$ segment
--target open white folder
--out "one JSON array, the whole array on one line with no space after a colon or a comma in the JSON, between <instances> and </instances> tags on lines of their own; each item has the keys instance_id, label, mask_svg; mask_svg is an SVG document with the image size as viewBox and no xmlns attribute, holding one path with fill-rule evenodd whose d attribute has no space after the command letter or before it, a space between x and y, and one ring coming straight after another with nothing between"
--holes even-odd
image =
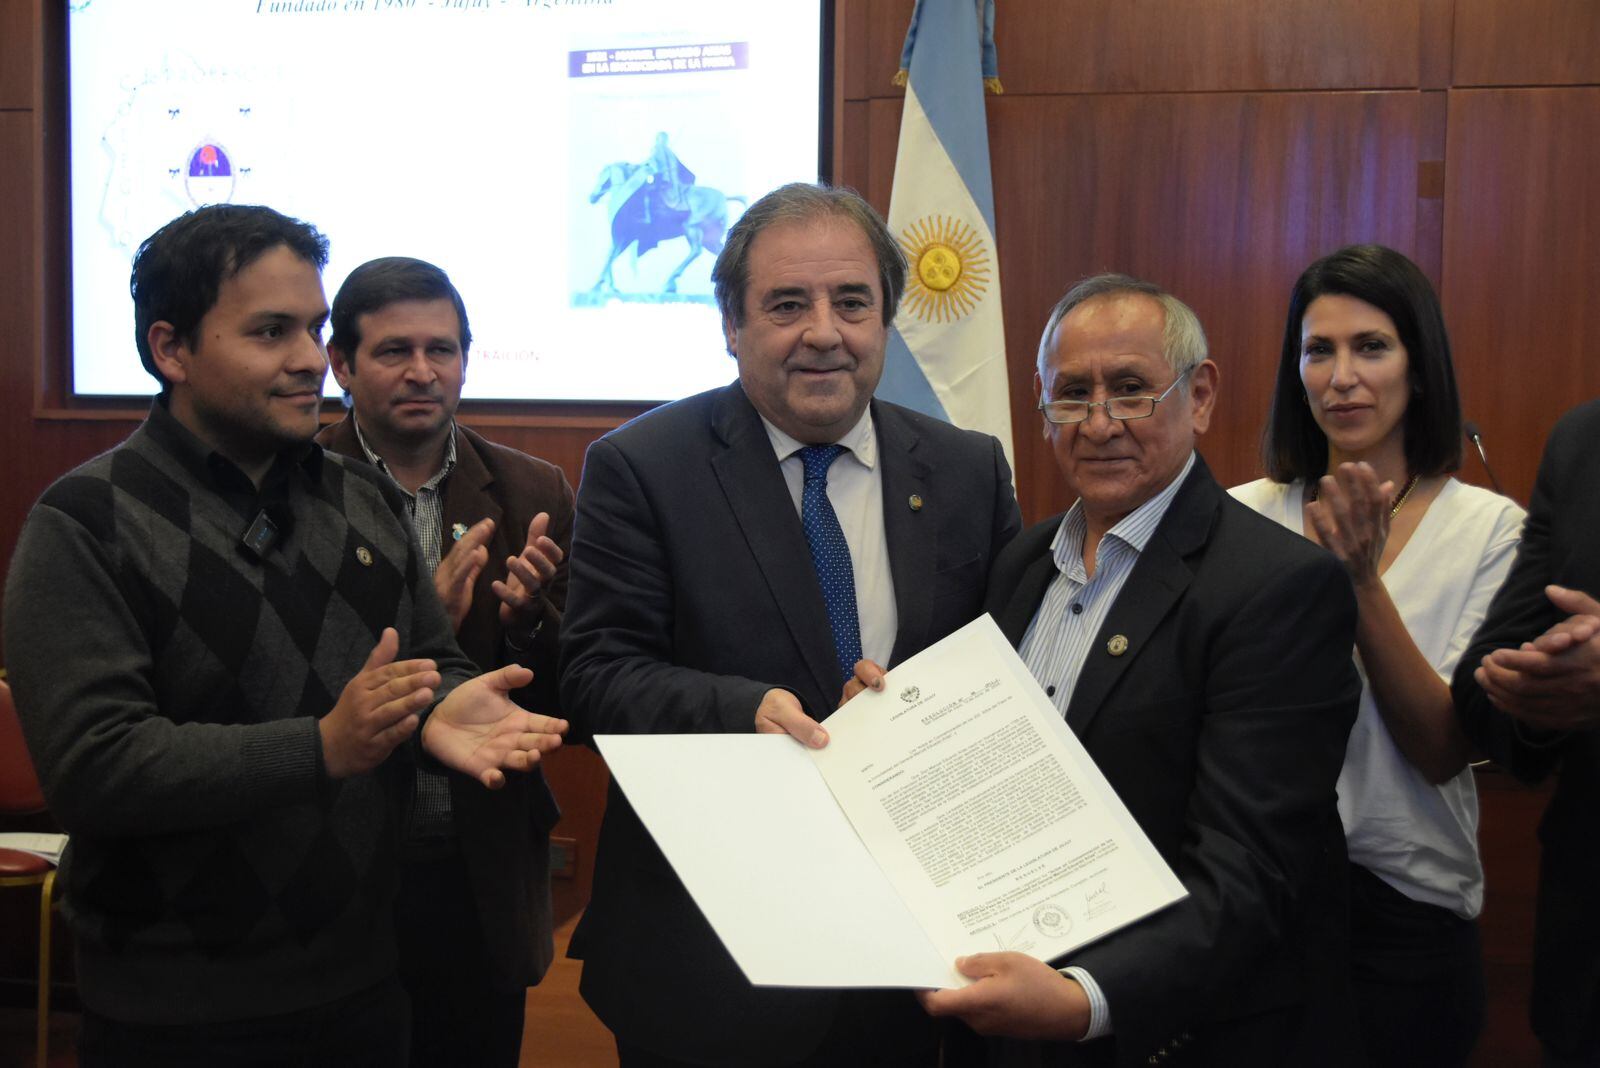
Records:
<instances>
[{"instance_id":1,"label":"open white folder","mask_svg":"<svg viewBox=\"0 0 1600 1068\"><path fill-rule=\"evenodd\" d=\"M812 751L783 735L605 735L595 740L623 792L747 977L756 985L937 988L968 985L953 967L958 954L1013 949L1049 961L1183 898L1185 892L992 620L986 615L889 672L882 692L865 691L828 718L829 745Z\"/></svg>"},{"instance_id":2,"label":"open white folder","mask_svg":"<svg viewBox=\"0 0 1600 1068\"><path fill-rule=\"evenodd\" d=\"M59 865L68 837L64 834L41 832L0 832L0 848L10 849L33 854L53 864Z\"/></svg>"}]
</instances>

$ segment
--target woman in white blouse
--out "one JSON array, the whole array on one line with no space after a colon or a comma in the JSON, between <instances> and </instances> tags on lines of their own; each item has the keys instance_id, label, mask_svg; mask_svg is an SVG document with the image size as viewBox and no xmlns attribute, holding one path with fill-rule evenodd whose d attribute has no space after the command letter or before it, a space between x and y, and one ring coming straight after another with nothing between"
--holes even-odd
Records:
<instances>
[{"instance_id":1,"label":"woman in white blouse","mask_svg":"<svg viewBox=\"0 0 1600 1068\"><path fill-rule=\"evenodd\" d=\"M1308 267L1293 289L1264 447L1268 478L1233 489L1234 496L1268 517L1319 542L1340 558L1350 573L1358 599L1357 661L1366 685L1337 788L1350 860L1352 983L1368 1063L1406 1066L1465 1063L1481 1027L1484 1008L1482 960L1474 919L1482 907L1483 875L1476 839L1478 812L1467 742L1456 721L1447 683L1512 562L1524 513L1513 501L1451 478L1462 456L1461 414L1445 329L1434 289L1409 258L1379 245L1343 248Z\"/></svg>"}]
</instances>

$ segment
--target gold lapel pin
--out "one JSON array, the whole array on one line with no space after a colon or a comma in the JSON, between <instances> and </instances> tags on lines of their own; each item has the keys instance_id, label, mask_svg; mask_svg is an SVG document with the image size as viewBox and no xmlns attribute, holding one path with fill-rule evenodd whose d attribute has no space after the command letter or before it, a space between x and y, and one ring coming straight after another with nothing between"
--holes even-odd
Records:
<instances>
[{"instance_id":1,"label":"gold lapel pin","mask_svg":"<svg viewBox=\"0 0 1600 1068\"><path fill-rule=\"evenodd\" d=\"M374 557L370 549L364 546L358 546L355 551L356 557L361 564L365 566L369 566L373 563Z\"/></svg>"},{"instance_id":2,"label":"gold lapel pin","mask_svg":"<svg viewBox=\"0 0 1600 1068\"><path fill-rule=\"evenodd\" d=\"M1111 656L1121 656L1127 651L1129 644L1127 637L1121 634L1116 634L1110 638L1107 644L1107 650Z\"/></svg>"},{"instance_id":3,"label":"gold lapel pin","mask_svg":"<svg viewBox=\"0 0 1600 1068\"><path fill-rule=\"evenodd\" d=\"M453 540L459 541L468 533L468 527L463 523L458 522L453 524L451 529Z\"/></svg>"},{"instance_id":4,"label":"gold lapel pin","mask_svg":"<svg viewBox=\"0 0 1600 1068\"><path fill-rule=\"evenodd\" d=\"M923 506L923 498L918 494L911 494L908 500L909 507L913 511L920 511Z\"/></svg>"}]
</instances>

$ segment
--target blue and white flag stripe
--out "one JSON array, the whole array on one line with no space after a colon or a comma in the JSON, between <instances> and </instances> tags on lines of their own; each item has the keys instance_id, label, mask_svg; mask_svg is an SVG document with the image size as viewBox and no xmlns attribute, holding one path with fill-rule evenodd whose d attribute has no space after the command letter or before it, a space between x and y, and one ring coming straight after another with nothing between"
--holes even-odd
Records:
<instances>
[{"instance_id":1,"label":"blue and white flag stripe","mask_svg":"<svg viewBox=\"0 0 1600 1068\"><path fill-rule=\"evenodd\" d=\"M908 285L889 341L884 377L877 394L964 427L994 434L1011 455L1010 407L997 257L993 231L993 196L986 129L980 52L981 4L971 0L919 0L888 222L909 259Z\"/></svg>"}]
</instances>

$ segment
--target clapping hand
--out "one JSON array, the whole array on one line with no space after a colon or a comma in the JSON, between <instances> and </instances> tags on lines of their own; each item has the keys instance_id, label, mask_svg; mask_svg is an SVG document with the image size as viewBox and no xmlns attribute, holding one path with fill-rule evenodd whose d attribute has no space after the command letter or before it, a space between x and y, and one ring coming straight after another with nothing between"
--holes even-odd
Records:
<instances>
[{"instance_id":1,"label":"clapping hand","mask_svg":"<svg viewBox=\"0 0 1600 1068\"><path fill-rule=\"evenodd\" d=\"M1369 463L1341 463L1333 474L1321 478L1318 499L1306 505L1306 514L1320 543L1341 560L1357 586L1376 581L1389 532L1391 497L1395 487L1392 482L1380 482Z\"/></svg>"},{"instance_id":2,"label":"clapping hand","mask_svg":"<svg viewBox=\"0 0 1600 1068\"><path fill-rule=\"evenodd\" d=\"M525 546L520 554L507 559L507 580L492 583L492 589L501 602L499 612L501 624L509 629L518 629L525 633L539 624L543 601L542 590L554 581L558 566L564 557L563 549L547 534L551 518L546 511L535 516L529 524Z\"/></svg>"},{"instance_id":3,"label":"clapping hand","mask_svg":"<svg viewBox=\"0 0 1600 1068\"><path fill-rule=\"evenodd\" d=\"M539 762L541 755L559 747L568 725L566 721L527 712L510 700L509 693L532 682L532 671L519 665L509 665L465 681L439 703L423 728L422 746L443 765L472 776L492 790L504 785L504 770L527 772Z\"/></svg>"},{"instance_id":4,"label":"clapping hand","mask_svg":"<svg viewBox=\"0 0 1600 1068\"><path fill-rule=\"evenodd\" d=\"M1505 648L1486 654L1475 673L1476 680L1497 707L1534 727L1550 730L1574 730L1600 727L1600 601L1580 591L1553 585L1546 587L1546 596L1568 616L1519 649Z\"/></svg>"}]
</instances>

